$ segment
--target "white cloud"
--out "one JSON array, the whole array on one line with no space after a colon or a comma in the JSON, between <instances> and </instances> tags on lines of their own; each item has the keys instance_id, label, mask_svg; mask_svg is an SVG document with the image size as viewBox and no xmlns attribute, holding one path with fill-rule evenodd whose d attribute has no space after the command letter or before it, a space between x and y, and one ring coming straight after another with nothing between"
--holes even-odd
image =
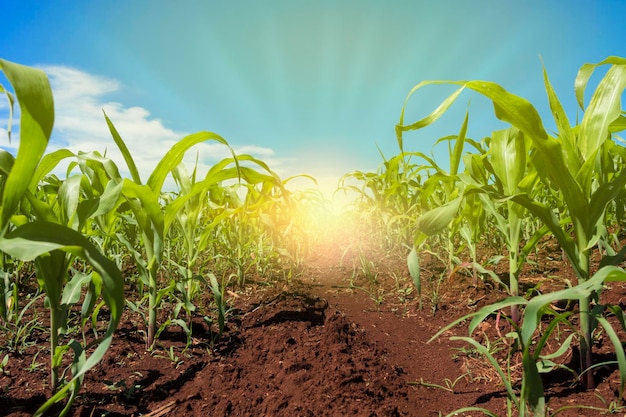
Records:
<instances>
[{"instance_id":1,"label":"white cloud","mask_svg":"<svg viewBox=\"0 0 626 417\"><path fill-rule=\"evenodd\" d=\"M110 96L122 88L121 83L113 79L62 66L43 66L43 70L47 73L53 90L55 105L55 123L52 139L46 152L66 148L76 153L80 151L98 151L115 161L123 175L129 175L126 164L111 135L104 119L103 110L112 121L129 149L144 182L161 159L175 143L189 133L176 131L165 126L161 120L152 116L147 108L129 107L122 103L110 100ZM250 154L262 160L283 179L302 173L303 165L301 160L277 155L273 149L252 144L233 147L236 154ZM225 146L216 142L205 142L195 146L188 151L184 160L190 172L192 168L199 154L199 174L203 176L213 163L231 156L230 150ZM12 141L9 145L5 128L8 117L8 104L0 102L0 146L14 153L19 143L19 106L15 107ZM340 176L323 168L311 173L317 178L320 189L330 198ZM315 187L312 181L306 179L289 182L288 189ZM54 172L63 177L67 164L63 164ZM174 182L168 181L165 187L172 187Z\"/></svg>"},{"instance_id":2,"label":"white cloud","mask_svg":"<svg viewBox=\"0 0 626 417\"><path fill-rule=\"evenodd\" d=\"M103 110L111 120L126 144L135 161L143 181L146 181L149 175L169 149L179 140L189 133L176 131L169 128L160 120L151 116L149 110L141 107L128 107L121 103L106 100L106 96L119 90L122 84L112 79L83 72L73 68L54 66L47 66L42 69L48 74L53 90L55 102L55 131L49 152L55 148L67 148L74 152L81 151L107 151L107 156L115 161L123 172L127 171L123 158L112 138L104 119ZM185 161L190 171L199 153L199 173L205 173L210 164L232 155L228 148L216 142L206 142L195 146L186 154ZM248 153L261 158L268 163L267 157L276 155L272 149L253 145L246 145L234 148L237 153ZM279 158L270 158L276 163L280 164Z\"/></svg>"}]
</instances>

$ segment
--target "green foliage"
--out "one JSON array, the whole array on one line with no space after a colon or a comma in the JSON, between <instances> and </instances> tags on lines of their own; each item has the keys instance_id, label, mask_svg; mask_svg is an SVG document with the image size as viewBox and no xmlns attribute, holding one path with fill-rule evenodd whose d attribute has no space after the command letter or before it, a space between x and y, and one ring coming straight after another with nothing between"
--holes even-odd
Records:
<instances>
[{"instance_id":1,"label":"green foliage","mask_svg":"<svg viewBox=\"0 0 626 417\"><path fill-rule=\"evenodd\" d=\"M626 280L626 273L617 267L626 257L618 235L626 217L626 149L617 143L617 133L626 129L626 117L620 101L626 86L626 58L610 57L598 64L584 64L575 81L575 94L582 113L580 122L572 127L544 69L544 84L557 132L549 133L534 105L497 84L484 81L423 81L408 93L396 130L400 154L384 160L377 172L349 172L340 181L339 190L356 195L352 207L363 236L354 265L373 286L380 278L375 262L362 250L371 242L386 253L405 251L409 274L420 297L424 286L420 256L427 251L444 264L437 283L431 283L434 305L442 282L466 270L506 288L510 297L456 320L437 335L470 318L470 336L483 319L508 307L513 331L506 336L522 354L523 375L520 388L510 381L510 370L501 368L492 350L469 337L461 337L495 367L507 392L509 411L517 409L520 415L547 413L541 375L560 367L557 360L578 341L582 353L580 372L573 371L589 389L593 386L592 333L599 326L615 347L622 394L626 380L626 358L617 332L606 318L611 315L626 332L626 319L619 307L599 304L599 294L606 283ZM144 183L129 148L106 113L103 118L131 176L124 179L115 163L95 150L75 153L64 149L45 154L54 121L54 103L46 75L40 71L0 59L0 66L15 93L0 86L9 101L11 118L15 103L20 104L20 142L16 157L0 149L0 328L7 336L9 353L24 348L37 321L23 322L24 312L34 305L38 292L21 299L17 288L24 268L34 269L50 316L51 397L36 414L41 416L54 404L68 398L61 414L67 414L87 371L100 361L109 346L126 304L145 318L146 346L150 349L167 326L180 325L191 344L194 317L203 317L223 332L229 317L228 286L283 276L288 281L297 275L313 239L308 227L329 228L327 200L312 191L294 192L266 163L250 155L236 155L225 138L204 130L184 137L165 153ZM435 146L448 146L449 170L422 152L406 152L403 133L425 127L437 121L467 89L491 100L497 118L511 125L477 141L468 137L469 111L457 134L439 139ZM519 275L529 256L546 234L557 240L578 278L572 287L551 293L520 297ZM432 112L415 123L405 124L405 111L411 98L428 85L450 84L459 87ZM196 164L190 173L181 161L192 147L209 140L226 146L232 155L216 163L203 175ZM481 243L499 251L494 258L508 260L508 279L500 279L478 256ZM572 316L579 319L578 339L573 334L554 352L545 351L548 338L562 325L572 327ZM91 320L94 339L91 343L83 331L81 343L68 324L73 311L79 312L83 329ZM592 74L601 66L610 66L585 104L585 91ZM556 313L550 305L559 300L578 300L579 312ZM103 309L109 313L106 331L98 335L97 322ZM590 259L595 250L602 256L598 270L592 270ZM60 163L69 162L65 179L55 174ZM124 300L124 277L135 298ZM165 305L170 307L161 323L157 323L157 313ZM471 407L457 411L476 411L493 416L488 410ZM176 190L165 188L168 176L174 180ZM201 294L209 294L210 305L200 304ZM169 358L177 363L179 358L170 349ZM133 272L122 278L121 267ZM10 358L4 356L0 372Z\"/></svg>"},{"instance_id":2,"label":"green foliage","mask_svg":"<svg viewBox=\"0 0 626 417\"><path fill-rule=\"evenodd\" d=\"M626 86L626 58L610 57L598 64L586 64L580 70L575 83L576 98L584 114L579 125L571 126L544 70L545 87L557 129L556 137L548 134L535 107L526 100L510 93L497 84L484 81L424 81L412 89L407 97L396 129L398 144L403 152L403 132L424 128L439 119L465 89L474 90L492 101L497 118L512 125L509 129L494 132L485 142L488 147L485 157L472 155L465 157L466 172L441 185L442 193L449 195L449 184L453 183L460 194L452 201L450 197L417 218L415 248L419 248L427 238L458 227L457 210L467 199L478 197L493 220L493 225L504 238L509 254L510 276L509 289L512 297L504 302L491 305L473 315L470 332L480 320L506 306L512 306L512 322L516 326L520 321L517 305L525 305L518 341L524 354L524 377L519 403L506 379L506 374L500 372L510 398L523 416L526 403L535 415L545 415L545 406L537 361L540 357L543 337L532 355L528 347L547 303L561 299L577 299L580 307L580 338L582 381L588 389L594 386L592 367L591 336L595 326L601 325L615 344L622 381L626 373L619 339L596 305L603 281L622 280L625 274L621 269L602 268L591 279L590 258L592 250L607 237L609 209L613 207L618 213L624 210L618 203L623 203L626 175L622 149L612 140L612 134L624 128L620 99ZM542 236L550 232L559 243L577 275L579 284L567 290L537 296L528 301L518 296L517 278L526 257ZM426 117L412 124L404 124L405 108L411 96L424 86L434 84L450 84L461 86ZM598 66L611 65L596 88L588 105L584 107L584 93L591 74ZM617 252L608 247L601 265L618 264L624 260L625 250ZM408 259L413 279L418 273L416 255L413 251ZM527 227L534 220L528 220L527 212L540 221L542 226L529 233ZM556 316L551 323L568 321L566 316ZM483 226L470 220L468 224L479 230ZM492 357L485 351L480 351L496 366ZM521 249L524 231L528 240ZM457 163L455 158L450 165L456 170ZM475 341L464 337L467 342L477 345ZM460 131L466 129L467 116ZM456 141L465 140L461 133Z\"/></svg>"},{"instance_id":3,"label":"green foliage","mask_svg":"<svg viewBox=\"0 0 626 417\"><path fill-rule=\"evenodd\" d=\"M50 311L51 384L54 395L35 414L42 415L51 405L70 395L61 416L67 413L78 391L85 373L101 359L111 343L112 337L121 317L123 305L122 276L116 265L108 259L82 234L71 228L78 206L76 190L80 183L74 180L59 188L58 200L60 205L55 213L54 208L36 200L29 189L30 183L44 154L52 129L54 115L52 95L47 78L43 72L1 60L2 69L13 87L21 109L20 130L20 143L17 155L12 163L6 162L3 169L2 212L0 219L0 251L5 255L24 261L34 260L37 267L39 285L46 294L47 305ZM86 347L73 340L64 346L59 345L58 337L64 331L68 308L79 300L81 284L92 279L101 282L103 298L110 311L110 319L107 331L96 345L95 349L87 358ZM67 275L71 260L78 256L92 266L94 274L90 276L76 275L74 279L67 281ZM73 349L72 378L60 387L58 370L63 355L69 349ZM37 218L30 220L19 215L18 208L26 196Z\"/></svg>"},{"instance_id":4,"label":"green foliage","mask_svg":"<svg viewBox=\"0 0 626 417\"><path fill-rule=\"evenodd\" d=\"M23 323L24 312L32 307L37 297L29 295L23 307L17 289L23 265L34 265L38 285L45 295L45 305L50 313L51 398L39 409L38 416L69 395L61 415L68 412L87 371L101 359L109 345L124 308L124 280L119 269L133 263L138 276L127 276L132 288L138 289L139 300L126 300L126 304L146 318L146 344L150 348L163 330L171 325L181 326L191 342L191 322L194 314L205 314L196 304L196 297L209 289L216 307L219 332L224 330L227 318L226 287L234 275L242 286L248 274L272 275L287 260L289 278L306 253L306 238L296 222L296 203L280 178L262 161L249 155L235 155L225 139L212 132L200 132L183 137L159 161L146 182L142 182L134 157L106 113L104 119L132 177L123 178L114 162L95 151L73 153L64 149L45 154L54 119L53 100L47 78L41 71L0 60L0 64L15 93L0 86L0 91L8 97L12 116L15 102L21 107L20 141L17 157L0 149L0 253L1 257L0 306L1 327L12 344L7 348L18 350L25 346L38 321ZM190 176L181 161L190 148L204 141L214 141L227 147L233 156L216 163L200 180L196 168ZM95 341L89 342L83 330L82 344L72 338L76 332L67 324L77 304L83 329L91 319ZM173 302L169 317L159 325L155 319L164 301ZM103 308L109 312L108 326L104 334L98 334L97 325ZM65 178L59 178L54 172L61 162L69 162ZM171 175L178 187L174 192L164 190L165 179ZM71 365L63 371L66 355L74 356ZM212 268L218 269L223 279L218 279Z\"/></svg>"}]
</instances>

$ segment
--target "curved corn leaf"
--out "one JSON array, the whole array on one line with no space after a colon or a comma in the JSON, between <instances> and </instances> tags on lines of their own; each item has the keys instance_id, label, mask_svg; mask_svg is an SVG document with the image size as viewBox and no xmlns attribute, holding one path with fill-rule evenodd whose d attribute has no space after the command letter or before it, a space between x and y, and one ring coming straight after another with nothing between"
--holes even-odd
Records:
<instances>
[{"instance_id":1,"label":"curved corn leaf","mask_svg":"<svg viewBox=\"0 0 626 417\"><path fill-rule=\"evenodd\" d=\"M567 166L569 167L572 172L578 172L581 164L581 157L576 145L576 138L567 116L550 82L545 66L543 66L544 85L547 93L552 114L556 124L560 138L564 144L563 148Z\"/></svg>"},{"instance_id":2,"label":"curved corn leaf","mask_svg":"<svg viewBox=\"0 0 626 417\"><path fill-rule=\"evenodd\" d=\"M13 95L8 91L0 84L0 93L4 93L9 103L9 111L7 127L6 129L9 142L10 144L11 142L12 124L13 119L14 107L15 99Z\"/></svg>"},{"instance_id":3,"label":"curved corn leaf","mask_svg":"<svg viewBox=\"0 0 626 417\"><path fill-rule=\"evenodd\" d=\"M602 143L609 138L609 125L621 116L621 97L626 85L626 61L620 65L615 64L608 71L597 87L585 112L581 124L578 139L578 145L583 157L585 160L595 153Z\"/></svg>"},{"instance_id":4,"label":"curved corn leaf","mask_svg":"<svg viewBox=\"0 0 626 417\"><path fill-rule=\"evenodd\" d=\"M449 340L455 341L457 340L465 342L472 345L480 354L488 360L500 377L501 381L505 388L507 393L507 398L514 403L515 408L521 411L520 404L510 379L502 369L497 360L486 347L482 345L471 337L466 337L452 336Z\"/></svg>"},{"instance_id":5,"label":"curved corn leaf","mask_svg":"<svg viewBox=\"0 0 626 417\"><path fill-rule=\"evenodd\" d=\"M74 153L66 149L61 149L44 155L37 167L37 169L31 179L28 189L33 193L34 193L37 187L46 175L53 171L60 162L64 159L77 156Z\"/></svg>"},{"instance_id":6,"label":"curved corn leaf","mask_svg":"<svg viewBox=\"0 0 626 417\"><path fill-rule=\"evenodd\" d=\"M438 233L448 226L452 220L456 217L463 197L457 197L457 198L446 204L428 211L423 214L418 218L416 226L418 230L428 236L432 236Z\"/></svg>"},{"instance_id":7,"label":"curved corn leaf","mask_svg":"<svg viewBox=\"0 0 626 417\"><path fill-rule=\"evenodd\" d=\"M573 287L558 291L537 296L530 300L527 305L524 314L524 321L521 328L521 341L526 346L529 344L532 336L537 327L543 313L543 309L550 304L560 300L577 300L591 295L592 293L600 291L605 282L626 281L626 271L620 268L612 266L606 266L599 270L589 279Z\"/></svg>"},{"instance_id":8,"label":"curved corn leaf","mask_svg":"<svg viewBox=\"0 0 626 417\"><path fill-rule=\"evenodd\" d=\"M76 214L79 202L81 186L82 175L76 175L64 180L58 190L57 198L61 209L60 216L60 222L65 225L77 230L78 226L78 218L76 218Z\"/></svg>"},{"instance_id":9,"label":"curved corn leaf","mask_svg":"<svg viewBox=\"0 0 626 417\"><path fill-rule=\"evenodd\" d=\"M110 132L124 159L129 169L129 171L133 180L136 184L140 185L142 184L140 176L137 168L133 158L125 143L119 134L112 122L103 110L104 117Z\"/></svg>"},{"instance_id":10,"label":"curved corn leaf","mask_svg":"<svg viewBox=\"0 0 626 417\"><path fill-rule=\"evenodd\" d=\"M136 218L141 230L149 240L149 242L144 242L144 245L149 245L154 259L150 259L149 263L155 262L158 264L161 259L164 236L164 219L158 199L157 195L146 185L139 185L126 178L123 183L122 193L127 199L131 209Z\"/></svg>"},{"instance_id":11,"label":"curved corn leaf","mask_svg":"<svg viewBox=\"0 0 626 417\"><path fill-rule=\"evenodd\" d=\"M407 261L408 269L419 295L421 295L421 278L419 258L415 247L413 247L410 252L408 256Z\"/></svg>"},{"instance_id":12,"label":"curved corn leaf","mask_svg":"<svg viewBox=\"0 0 626 417\"><path fill-rule=\"evenodd\" d=\"M518 296L510 297L490 305L485 306L478 311L463 316L450 323L441 329L426 342L429 343L457 325L469 319L472 319L469 328L468 327L470 336L479 324L487 317L498 312L498 311L514 305L523 305L528 303L528 301L522 297Z\"/></svg>"},{"instance_id":13,"label":"curved corn leaf","mask_svg":"<svg viewBox=\"0 0 626 417\"><path fill-rule=\"evenodd\" d=\"M400 120L396 127L396 134L399 147L402 153L404 151L403 144L402 133L406 131L417 130L427 126L431 124L437 120L445 113L458 97L464 88L462 87L458 89L446 99L430 114L424 118L410 125L404 125L404 116L405 110L410 98L416 91L425 86L433 84L444 84L449 83L444 81L423 81L412 89L407 96L401 111Z\"/></svg>"},{"instance_id":14,"label":"curved corn leaf","mask_svg":"<svg viewBox=\"0 0 626 417\"><path fill-rule=\"evenodd\" d=\"M15 159L12 154L11 154L3 149L0 149L0 174L4 176L8 176L13 166Z\"/></svg>"},{"instance_id":15,"label":"curved corn leaf","mask_svg":"<svg viewBox=\"0 0 626 417\"><path fill-rule=\"evenodd\" d=\"M581 110L584 110L584 94L588 82L595 69L599 66L608 65L626 65L626 58L614 56L610 56L598 64L585 64L580 68L575 81L575 92L578 104Z\"/></svg>"},{"instance_id":16,"label":"curved corn leaf","mask_svg":"<svg viewBox=\"0 0 626 417\"><path fill-rule=\"evenodd\" d=\"M105 257L91 242L78 232L61 225L45 222L32 222L19 227L0 238L0 250L18 259L25 260L33 260L55 251L62 251L70 253L87 261L102 279L102 295L110 311L110 321L106 332L98 345L92 353L72 375L72 379L42 405L35 415L41 415L54 404L66 397L69 391L77 389L75 384L84 374L101 360L111 343L114 331L120 320L124 305L123 282L122 275L115 263ZM52 295L48 294L52 303ZM55 295L60 298L60 293Z\"/></svg>"},{"instance_id":17,"label":"curved corn leaf","mask_svg":"<svg viewBox=\"0 0 626 417\"><path fill-rule=\"evenodd\" d=\"M54 108L51 88L46 74L42 71L0 59L0 67L13 87L20 106L20 143L15 161L4 187L0 220L0 230L5 230L11 217L14 213L27 188L39 162L45 151L52 131L54 120Z\"/></svg>"},{"instance_id":18,"label":"curved corn leaf","mask_svg":"<svg viewBox=\"0 0 626 417\"><path fill-rule=\"evenodd\" d=\"M147 185L156 193L160 193L165 179L170 172L181 162L184 155L188 149L195 145L209 140L213 140L225 145L230 149L234 157L234 153L225 139L214 133L205 131L194 133L183 138L174 145L159 162L147 181Z\"/></svg>"},{"instance_id":19,"label":"curved corn leaf","mask_svg":"<svg viewBox=\"0 0 626 417\"><path fill-rule=\"evenodd\" d=\"M596 316L595 318L598 322L604 329L606 333L609 337L614 346L616 358L618 363L620 378L620 386L619 395L621 399L626 385L626 355L621 339L607 319L601 316Z\"/></svg>"}]
</instances>

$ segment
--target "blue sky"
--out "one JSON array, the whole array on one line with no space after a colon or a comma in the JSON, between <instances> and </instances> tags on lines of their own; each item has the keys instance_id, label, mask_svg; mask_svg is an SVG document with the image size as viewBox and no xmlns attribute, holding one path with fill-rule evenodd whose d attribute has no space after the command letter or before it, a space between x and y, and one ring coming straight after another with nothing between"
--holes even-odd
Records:
<instances>
[{"instance_id":1,"label":"blue sky","mask_svg":"<svg viewBox=\"0 0 626 417\"><path fill-rule=\"evenodd\" d=\"M68 147L74 150L106 150L115 158L114 144L108 135L100 110L105 108L147 173L169 146L185 134L205 129L222 135L240 152L251 152L266 161L282 176L311 173L329 188L341 175L352 170L375 170L382 161L376 145L389 157L399 152L393 131L406 95L413 86L426 79L481 79L494 81L533 102L551 126L542 78L541 58L572 120L577 116L572 84L582 63L598 62L610 55L626 56L626 2L559 0L547 1L370 1L366 0L306 1L207 1L113 0L105 2L60 0L53 2L24 0L3 6L3 27L0 39L0 58L46 69L52 81L57 115L52 147ZM406 137L406 149L430 153L436 138L457 133L471 98L469 134L477 140L502 126L494 122L491 106L479 97L466 92L450 113L434 126ZM452 90L433 86L412 98L406 121L415 121L428 113ZM216 146L200 147L201 160L206 166L227 154ZM0 114L0 126L5 127L6 111ZM444 162L445 148L434 155Z\"/></svg>"}]
</instances>

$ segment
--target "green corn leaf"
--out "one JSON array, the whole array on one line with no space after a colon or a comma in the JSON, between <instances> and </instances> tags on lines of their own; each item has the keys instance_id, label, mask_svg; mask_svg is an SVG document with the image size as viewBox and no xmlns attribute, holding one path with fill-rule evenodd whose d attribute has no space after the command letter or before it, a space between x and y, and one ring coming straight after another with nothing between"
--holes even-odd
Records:
<instances>
[{"instance_id":1,"label":"green corn leaf","mask_svg":"<svg viewBox=\"0 0 626 417\"><path fill-rule=\"evenodd\" d=\"M222 294L220 286L216 278L213 274L209 274L209 278L211 287L216 305L218 308L218 320L219 332L222 333L224 329L225 325L225 318L226 314L225 305L225 301Z\"/></svg>"},{"instance_id":2,"label":"green corn leaf","mask_svg":"<svg viewBox=\"0 0 626 417\"><path fill-rule=\"evenodd\" d=\"M67 345L73 350L74 354L71 369L73 374L78 374L85 365L86 359L86 353L80 343L72 339ZM82 384L84 373L80 377L75 379L70 382L70 397L60 414L60 416L64 416L69 412L74 401Z\"/></svg>"},{"instance_id":3,"label":"green corn leaf","mask_svg":"<svg viewBox=\"0 0 626 417\"><path fill-rule=\"evenodd\" d=\"M613 181L601 185L591 194L588 214L584 220L586 221L586 231L588 237L598 231L600 222L602 222L604 218L604 214L609 203L617 198L623 192L626 185L626 170L622 170L617 177L613 179ZM595 244L590 242L589 247Z\"/></svg>"},{"instance_id":4,"label":"green corn leaf","mask_svg":"<svg viewBox=\"0 0 626 417\"><path fill-rule=\"evenodd\" d=\"M4 176L8 176L13 166L15 159L12 154L2 149L0 149L0 174Z\"/></svg>"},{"instance_id":5,"label":"green corn leaf","mask_svg":"<svg viewBox=\"0 0 626 417\"><path fill-rule=\"evenodd\" d=\"M120 203L120 198L123 188L123 182L118 180L110 180L107 184L102 194L97 200L96 210L89 214L89 217L101 216L109 213L115 209Z\"/></svg>"},{"instance_id":6,"label":"green corn leaf","mask_svg":"<svg viewBox=\"0 0 626 417\"><path fill-rule=\"evenodd\" d=\"M31 206L36 217L40 221L44 221L54 223L59 223L59 218L50 205L34 196L30 191L26 191L25 196L27 200Z\"/></svg>"},{"instance_id":7,"label":"green corn leaf","mask_svg":"<svg viewBox=\"0 0 626 417\"><path fill-rule=\"evenodd\" d=\"M518 192L518 186L526 171L526 157L527 153L524 135L525 134L514 128L493 132L489 150L491 164L498 179L501 183L506 195L511 195Z\"/></svg>"},{"instance_id":8,"label":"green corn leaf","mask_svg":"<svg viewBox=\"0 0 626 417\"><path fill-rule=\"evenodd\" d=\"M425 86L433 84L444 84L449 83L444 81L423 81L412 89L407 96L401 111L400 120L396 128L396 134L399 147L402 153L403 151L403 144L402 133L406 131L417 130L427 126L433 123L441 117L445 113L458 97L465 87L462 87L458 89L441 103L433 112L421 120L410 125L404 125L404 116L405 110L410 98L416 91ZM459 82L454 84L463 84Z\"/></svg>"},{"instance_id":9,"label":"green corn leaf","mask_svg":"<svg viewBox=\"0 0 626 417\"><path fill-rule=\"evenodd\" d=\"M595 318L602 326L609 337L614 346L615 353L618 364L620 377L620 388L619 393L620 399L623 395L626 384L626 355L621 339L607 319L601 316L596 316Z\"/></svg>"},{"instance_id":10,"label":"green corn leaf","mask_svg":"<svg viewBox=\"0 0 626 417\"><path fill-rule=\"evenodd\" d=\"M60 303L63 287L69 267L73 258L72 254L66 254L63 250L54 249L44 256L39 256L34 259L37 275L37 280L39 285L46 293L46 297L52 311L53 315L63 310L65 314L67 310L63 308ZM57 320L58 324L63 325L65 320ZM21 229L29 225L27 224L21 227ZM25 261L31 259L21 259ZM0 246L0 251L3 250ZM19 257L12 255L19 259Z\"/></svg>"},{"instance_id":11,"label":"green corn leaf","mask_svg":"<svg viewBox=\"0 0 626 417\"><path fill-rule=\"evenodd\" d=\"M123 280L121 273L115 264L104 256L80 233L61 225L44 222L32 222L19 227L0 238L0 250L18 259L25 260L31 260L42 257L50 258L45 254L56 251L65 251L86 260L101 277L103 286L103 297L109 308L111 318L106 333L90 356L73 372L71 381L60 388L34 415L41 416L54 404L65 398L72 389L76 389L76 382L90 369L100 361L111 344L113 333L119 323L124 305Z\"/></svg>"},{"instance_id":12,"label":"green corn leaf","mask_svg":"<svg viewBox=\"0 0 626 417\"><path fill-rule=\"evenodd\" d=\"M43 71L24 66L0 59L0 67L13 87L21 110L20 121L20 143L14 164L6 181L2 198L2 210L0 218L0 229L4 230L29 184L39 162L45 151L52 131L54 120L54 108L52 94L48 79Z\"/></svg>"},{"instance_id":13,"label":"green corn leaf","mask_svg":"<svg viewBox=\"0 0 626 417\"><path fill-rule=\"evenodd\" d=\"M67 306L68 308L78 302L82 293L82 287L90 282L92 278L91 274L86 274L76 271L75 270L72 277L67 283L63 289L61 300L61 305Z\"/></svg>"},{"instance_id":14,"label":"green corn leaf","mask_svg":"<svg viewBox=\"0 0 626 417\"><path fill-rule=\"evenodd\" d=\"M112 316L116 317L120 314L123 307L123 283L121 274L115 263L104 257L92 243L80 233L61 225L52 223L35 221L19 227L0 239L0 250L18 259L27 261L56 250L63 250L88 261L97 272L102 276L105 300L111 309Z\"/></svg>"},{"instance_id":15,"label":"green corn leaf","mask_svg":"<svg viewBox=\"0 0 626 417\"><path fill-rule=\"evenodd\" d=\"M9 113L7 127L7 134L9 142L10 143L11 141L12 125L14 109L15 99L13 95L8 91L4 88L2 84L0 84L0 93L4 93L9 103Z\"/></svg>"},{"instance_id":16,"label":"green corn leaf","mask_svg":"<svg viewBox=\"0 0 626 417\"><path fill-rule=\"evenodd\" d=\"M128 148L115 127L104 111L103 110L104 117L110 132L116 144L120 150L130 172L132 179L136 184L140 185L142 184L140 176L137 168L133 158Z\"/></svg>"},{"instance_id":17,"label":"green corn leaf","mask_svg":"<svg viewBox=\"0 0 626 417\"><path fill-rule=\"evenodd\" d=\"M186 203L191 200L207 193L210 187L223 181L239 178L241 166L239 169L235 168L224 169L218 170L210 169L206 175L205 179L199 182L195 183L189 193L182 194L173 201L167 205L164 217L164 230L167 232L178 214L185 206Z\"/></svg>"},{"instance_id":18,"label":"green corn leaf","mask_svg":"<svg viewBox=\"0 0 626 417\"><path fill-rule=\"evenodd\" d=\"M515 391L509 377L501 367L497 360L486 347L470 337L462 337L454 336L449 339L455 341L463 341L473 346L482 356L488 360L500 377L503 384L506 390L508 399L514 403L515 408L521 411L519 401L516 396Z\"/></svg>"},{"instance_id":19,"label":"green corn leaf","mask_svg":"<svg viewBox=\"0 0 626 417\"><path fill-rule=\"evenodd\" d=\"M528 349L526 349L522 358L523 366L523 374L522 385L520 395L522 401L528 404L533 416L545 416L545 396L542 379L534 356L529 353ZM524 409L520 411L520 415L526 414ZM526 408L523 404L522 407Z\"/></svg>"},{"instance_id":20,"label":"green corn leaf","mask_svg":"<svg viewBox=\"0 0 626 417\"><path fill-rule=\"evenodd\" d=\"M580 153L577 146L576 138L573 131L566 114L550 82L545 66L543 68L544 81L545 89L547 93L552 114L556 124L559 134L559 136L563 143L563 148L567 166L570 168L571 172L578 172L581 162Z\"/></svg>"},{"instance_id":21,"label":"green corn leaf","mask_svg":"<svg viewBox=\"0 0 626 417\"><path fill-rule=\"evenodd\" d=\"M417 229L421 232L429 236L433 236L441 231L450 224L450 223L457 215L462 199L462 197L457 197L456 199L444 205L428 211L420 216L417 221Z\"/></svg>"},{"instance_id":22,"label":"green corn leaf","mask_svg":"<svg viewBox=\"0 0 626 417\"><path fill-rule=\"evenodd\" d=\"M77 229L78 221L76 214L79 202L81 186L82 175L75 175L65 180L59 188L57 197L59 201L61 210L61 222L66 225L76 230Z\"/></svg>"},{"instance_id":23,"label":"green corn leaf","mask_svg":"<svg viewBox=\"0 0 626 417\"><path fill-rule=\"evenodd\" d=\"M407 261L408 268L414 284L417 290L419 295L421 295L421 278L419 258L415 247L413 247L410 252L408 256Z\"/></svg>"},{"instance_id":24,"label":"green corn leaf","mask_svg":"<svg viewBox=\"0 0 626 417\"><path fill-rule=\"evenodd\" d=\"M544 225L550 230L555 237L570 260L578 276L586 279L586 272L579 269L579 264L578 260L579 254L576 249L576 245L572 237L568 235L551 207L530 199L526 194L517 194L509 198L521 205L541 220Z\"/></svg>"},{"instance_id":25,"label":"green corn leaf","mask_svg":"<svg viewBox=\"0 0 626 417\"><path fill-rule=\"evenodd\" d=\"M568 352L570 348L572 340L577 335L574 333L572 333L562 342L557 350L551 354L541 355L541 359L542 361L555 359L562 356Z\"/></svg>"},{"instance_id":26,"label":"green corn leaf","mask_svg":"<svg viewBox=\"0 0 626 417\"><path fill-rule=\"evenodd\" d=\"M455 320L441 329L426 342L429 343L457 325L469 319L472 319L469 328L469 334L471 335L479 324L487 317L501 310L514 305L523 305L528 303L528 301L522 297L518 296L510 297L496 303L486 306L475 312L465 315Z\"/></svg>"},{"instance_id":27,"label":"green corn leaf","mask_svg":"<svg viewBox=\"0 0 626 417\"><path fill-rule=\"evenodd\" d=\"M37 187L45 176L52 172L61 161L68 158L77 156L67 149L61 149L44 155L39 164L31 180L28 188L33 194Z\"/></svg>"},{"instance_id":28,"label":"green corn leaf","mask_svg":"<svg viewBox=\"0 0 626 417\"><path fill-rule=\"evenodd\" d=\"M468 124L469 112L466 112L465 118L462 125L458 136L455 142L454 149L450 158L450 175L455 176L457 175L464 147L466 137L467 129Z\"/></svg>"},{"instance_id":29,"label":"green corn leaf","mask_svg":"<svg viewBox=\"0 0 626 417\"><path fill-rule=\"evenodd\" d=\"M626 281L626 271L620 268L612 266L606 266L599 270L589 279L573 287L562 290L540 295L535 297L529 301L525 311L523 324L521 330L521 337L522 343L527 347L542 315L543 309L550 304L560 300L577 300L584 297L588 297L594 292L600 291L606 282Z\"/></svg>"},{"instance_id":30,"label":"green corn leaf","mask_svg":"<svg viewBox=\"0 0 626 417\"><path fill-rule=\"evenodd\" d=\"M507 91L497 83L482 81L470 81L462 84L467 87L489 98L493 103L496 116L501 120L509 123L522 131L536 142L540 147L544 146L544 142L548 141L548 137L539 114L532 104L526 100ZM461 82L455 82L456 85Z\"/></svg>"},{"instance_id":31,"label":"green corn leaf","mask_svg":"<svg viewBox=\"0 0 626 417\"><path fill-rule=\"evenodd\" d=\"M621 97L626 85L626 64L612 66L597 87L585 112L580 127L578 141L578 145L584 159L587 159L596 152L602 143L609 138L609 127L621 114Z\"/></svg>"},{"instance_id":32,"label":"green corn leaf","mask_svg":"<svg viewBox=\"0 0 626 417\"><path fill-rule=\"evenodd\" d=\"M197 132L183 138L172 147L160 161L148 180L147 184L155 193L160 193L165 179L170 172L181 162L184 155L188 149L195 145L209 140L213 140L225 145L230 149L234 157L234 152L223 137L211 132Z\"/></svg>"},{"instance_id":33,"label":"green corn leaf","mask_svg":"<svg viewBox=\"0 0 626 417\"><path fill-rule=\"evenodd\" d=\"M609 125L609 132L612 133L617 133L626 130L626 117L622 111L622 114Z\"/></svg>"},{"instance_id":34,"label":"green corn leaf","mask_svg":"<svg viewBox=\"0 0 626 417\"><path fill-rule=\"evenodd\" d=\"M146 185L140 185L126 178L123 183L122 193L127 199L131 199L131 208L136 217L142 231L149 234L152 229L157 233L159 239L162 243L164 230L163 215L157 197L151 189ZM135 204L132 200L140 202L139 204Z\"/></svg>"},{"instance_id":35,"label":"green corn leaf","mask_svg":"<svg viewBox=\"0 0 626 417\"><path fill-rule=\"evenodd\" d=\"M501 417L489 410L481 407L464 407L459 409L458 409L446 415L445 417L455 417L460 415L464 415L470 412L478 412L483 414L488 417Z\"/></svg>"},{"instance_id":36,"label":"green corn leaf","mask_svg":"<svg viewBox=\"0 0 626 417\"><path fill-rule=\"evenodd\" d=\"M83 320L83 325L84 325L94 310L97 300L101 293L102 283L100 276L95 272L91 272L91 278L88 284L89 284L81 309L81 316ZM97 317L94 316L94 322Z\"/></svg>"},{"instance_id":37,"label":"green corn leaf","mask_svg":"<svg viewBox=\"0 0 626 417\"><path fill-rule=\"evenodd\" d=\"M584 110L584 94L588 82L595 69L599 66L606 65L626 65L626 58L612 56L597 64L585 64L580 68L575 81L575 92L578 103L581 110Z\"/></svg>"},{"instance_id":38,"label":"green corn leaf","mask_svg":"<svg viewBox=\"0 0 626 417\"><path fill-rule=\"evenodd\" d=\"M482 308L478 311L468 315L464 317L468 318L472 317L468 330L469 335L472 335L480 323L481 323L489 316L497 313L497 312L509 307L517 305L524 305L529 302L521 296L512 296L505 299Z\"/></svg>"}]
</instances>

